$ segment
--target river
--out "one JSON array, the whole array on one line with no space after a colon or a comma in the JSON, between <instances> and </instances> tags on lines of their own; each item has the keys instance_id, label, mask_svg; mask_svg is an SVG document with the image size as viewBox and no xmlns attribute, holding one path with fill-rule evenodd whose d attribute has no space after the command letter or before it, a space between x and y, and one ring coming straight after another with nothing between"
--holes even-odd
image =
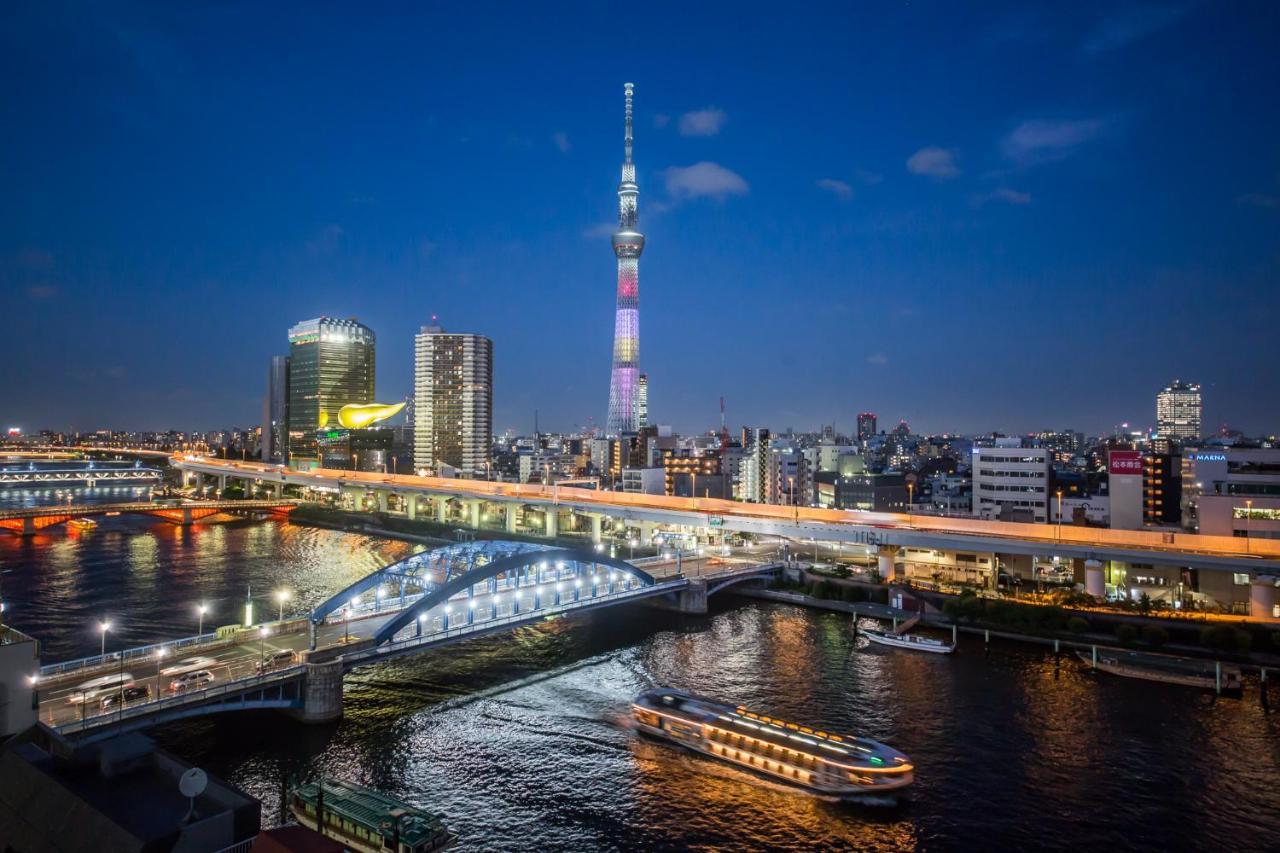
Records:
<instances>
[{"instance_id":1,"label":"river","mask_svg":"<svg viewBox=\"0 0 1280 853\"><path fill-rule=\"evenodd\" d=\"M634 605L530 627L349 674L343 722L308 729L272 713L234 714L174 725L155 732L163 745L261 798L265 824L279 821L282 790L295 773L311 767L369 784L443 815L465 850L859 849L882 850L1274 849L1280 833L1280 725L1252 682L1241 699L1219 699L1197 690L1098 676L1038 648L963 638L957 655L946 658L854 644L847 616L731 597L716 597L708 617L679 616ZM0 576L10 622L43 640L46 660L97 652L99 618L112 621L108 647L194 633L196 601L211 604L210 625L236 619L249 588L265 608L274 589L290 589L289 609L298 613L348 582L421 546L275 522L179 527L122 517L84 534L59 530L30 538L0 535ZM884 739L910 756L918 767L917 782L899 804L851 805L818 799L634 735L627 725L628 699L655 683L673 685L818 727Z\"/></svg>"}]
</instances>

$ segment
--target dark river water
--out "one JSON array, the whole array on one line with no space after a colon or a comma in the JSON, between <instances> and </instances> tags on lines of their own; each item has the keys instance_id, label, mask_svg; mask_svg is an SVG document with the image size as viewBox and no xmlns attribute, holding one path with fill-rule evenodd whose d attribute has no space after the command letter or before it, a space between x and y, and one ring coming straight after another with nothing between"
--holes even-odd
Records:
<instances>
[{"instance_id":1,"label":"dark river water","mask_svg":"<svg viewBox=\"0 0 1280 853\"><path fill-rule=\"evenodd\" d=\"M292 775L310 767L365 783L442 814L465 850L1276 850L1280 836L1280 723L1250 682L1242 699L1219 699L1196 690L1097 676L1037 648L965 639L949 659L854 645L848 616L720 596L707 617L678 616L633 605L481 639L404 661L362 669L347 677L345 717L338 725L306 728L274 714L232 714L171 726L156 733L163 745L260 797L266 824L279 822L281 795ZM194 632L197 600L234 622L249 586L257 596L285 586L297 611L417 546L277 523L198 526L184 530L161 523L109 519L90 533L57 532L28 539L0 535L0 569L10 622L42 639L47 661L98 651L97 618L113 620L109 645L142 643ZM889 742L915 760L918 781L898 804L850 805L818 799L634 735L627 726L628 701L655 683L676 686L824 729L862 734Z\"/></svg>"}]
</instances>

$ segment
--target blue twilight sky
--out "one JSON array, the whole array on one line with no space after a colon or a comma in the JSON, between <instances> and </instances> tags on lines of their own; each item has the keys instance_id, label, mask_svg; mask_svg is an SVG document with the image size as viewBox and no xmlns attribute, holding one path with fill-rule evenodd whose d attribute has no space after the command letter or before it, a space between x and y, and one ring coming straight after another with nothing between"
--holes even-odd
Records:
<instances>
[{"instance_id":1,"label":"blue twilight sky","mask_svg":"<svg viewBox=\"0 0 1280 853\"><path fill-rule=\"evenodd\" d=\"M270 355L285 352L287 326L314 315L355 316L377 331L379 397L392 401L412 391L412 334L435 313L448 330L484 333L495 339L495 429L562 428L604 422L616 271L609 241L622 148L622 82L635 81L641 224L641 366L650 375L652 419L689 432L717 424L723 394L730 424L851 428L860 409L928 431L1149 426L1157 390L1176 376L1204 384L1207 422L1273 433L1280 427L1280 102L1280 3L1055 3L617 4L40 3L6 4L0 53L0 283L6 311L0 421L35 427L206 428L257 423Z\"/></svg>"}]
</instances>

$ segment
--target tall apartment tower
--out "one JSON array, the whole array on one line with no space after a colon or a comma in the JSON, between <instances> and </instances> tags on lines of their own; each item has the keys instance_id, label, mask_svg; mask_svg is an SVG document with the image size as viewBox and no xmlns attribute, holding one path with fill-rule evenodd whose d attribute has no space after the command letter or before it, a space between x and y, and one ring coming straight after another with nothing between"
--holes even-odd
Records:
<instances>
[{"instance_id":1,"label":"tall apartment tower","mask_svg":"<svg viewBox=\"0 0 1280 853\"><path fill-rule=\"evenodd\" d=\"M434 325L422 327L415 340L414 463L416 469L439 475L445 465L457 469L466 477L487 479L490 470L492 435L492 341L484 336L472 334L451 334Z\"/></svg>"},{"instance_id":2,"label":"tall apartment tower","mask_svg":"<svg viewBox=\"0 0 1280 853\"><path fill-rule=\"evenodd\" d=\"M633 83L625 83L624 88L625 110L624 157L618 189L619 205L619 230L612 235L612 245L617 261L617 294L614 343L606 433L610 437L637 432L639 425L639 379L638 262L645 245L644 236L637 230L638 216L638 186L635 180L635 168L632 158L632 113Z\"/></svg>"},{"instance_id":3,"label":"tall apartment tower","mask_svg":"<svg viewBox=\"0 0 1280 853\"><path fill-rule=\"evenodd\" d=\"M647 374L641 373L638 378L637 395L637 424L638 430L642 430L649 425L648 408L648 381Z\"/></svg>"},{"instance_id":4,"label":"tall apartment tower","mask_svg":"<svg viewBox=\"0 0 1280 853\"><path fill-rule=\"evenodd\" d=\"M291 461L318 460L317 431L329 427L338 428L338 411L347 404L367 404L375 402L376 340L373 330L353 319L344 320L321 317L298 323L289 330L290 353L288 371L288 448Z\"/></svg>"},{"instance_id":5,"label":"tall apartment tower","mask_svg":"<svg viewBox=\"0 0 1280 853\"><path fill-rule=\"evenodd\" d=\"M288 458L288 420L289 368L290 360L288 356L272 356L268 372L267 392L265 396L262 429L262 461L266 463L285 463Z\"/></svg>"},{"instance_id":6,"label":"tall apartment tower","mask_svg":"<svg viewBox=\"0 0 1280 853\"><path fill-rule=\"evenodd\" d=\"M1157 433L1160 437L1186 441L1201 438L1202 415L1203 409L1199 384L1189 384L1176 380L1157 394L1156 402L1156 413Z\"/></svg>"},{"instance_id":7,"label":"tall apartment tower","mask_svg":"<svg viewBox=\"0 0 1280 853\"><path fill-rule=\"evenodd\" d=\"M869 412L862 412L857 417L857 440L863 441L876 435L877 429L877 417L875 413Z\"/></svg>"}]
</instances>

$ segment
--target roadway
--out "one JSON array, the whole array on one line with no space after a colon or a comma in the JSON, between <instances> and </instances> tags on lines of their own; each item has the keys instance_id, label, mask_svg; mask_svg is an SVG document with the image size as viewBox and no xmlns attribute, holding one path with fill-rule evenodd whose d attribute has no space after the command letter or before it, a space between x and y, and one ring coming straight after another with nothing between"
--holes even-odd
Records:
<instances>
[{"instance_id":1,"label":"roadway","mask_svg":"<svg viewBox=\"0 0 1280 853\"><path fill-rule=\"evenodd\" d=\"M315 488L360 487L402 494L554 506L583 513L596 512L628 519L808 540L840 541L853 544L922 547L942 550L1087 558L1097 556L1128 561L1158 561L1197 568L1237 571L1270 572L1280 569L1280 540L1209 536L1173 531L1133 530L991 521L979 519L767 505L715 499L638 494L555 486L384 474L324 469L297 472L281 466L184 456L172 462L183 471L211 476L228 476Z\"/></svg>"}]
</instances>

